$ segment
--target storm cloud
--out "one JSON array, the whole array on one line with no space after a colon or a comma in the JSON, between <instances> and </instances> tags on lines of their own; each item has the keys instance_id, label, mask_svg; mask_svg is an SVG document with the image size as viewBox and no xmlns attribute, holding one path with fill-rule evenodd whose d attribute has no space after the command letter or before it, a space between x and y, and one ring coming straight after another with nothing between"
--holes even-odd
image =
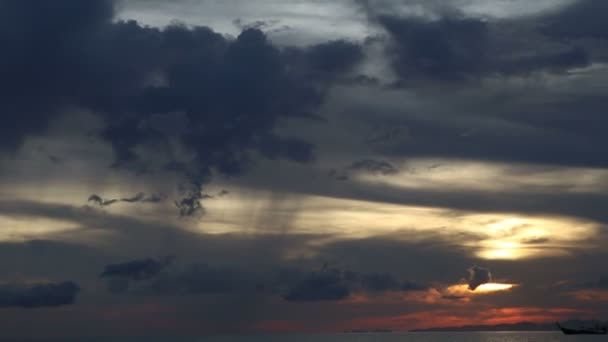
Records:
<instances>
[{"instance_id":1,"label":"storm cloud","mask_svg":"<svg viewBox=\"0 0 608 342\"><path fill-rule=\"evenodd\" d=\"M410 84L412 79L426 79L438 82L478 81L485 77L525 75L537 72L561 73L570 69L588 66L592 62L587 50L575 44L571 45L556 42L542 36L525 22L521 23L519 31L515 22L493 22L481 18L464 15L457 10L436 12L438 19L408 15L399 16L377 13L373 7L366 6L369 16L389 34L390 42L386 48L395 71L406 84ZM530 41L538 43L532 51ZM438 11L430 4L429 11Z\"/></svg>"},{"instance_id":2,"label":"storm cloud","mask_svg":"<svg viewBox=\"0 0 608 342\"><path fill-rule=\"evenodd\" d=\"M134 21L113 21L114 1L98 0L83 2L67 0L57 6L33 1L7 1L2 4L2 22L0 36L8 54L0 61L4 76L1 89L2 109L13 124L10 129L0 132L2 148L11 150L17 147L27 135L42 133L52 119L67 109L75 107L96 112L106 125L98 136L112 145L115 157L114 166L149 171L152 163L159 167L170 165L194 184L194 194L216 172L227 174L240 174L252 161L252 150L271 159L282 158L303 162L313 159L313 147L305 141L276 135L273 129L283 117L312 117L314 109L320 104L328 81L347 71L363 57L359 46L343 41L335 41L304 49L295 48L281 49L270 42L262 31L252 28L246 29L235 38L228 38L206 27L175 25L162 29L143 26ZM147 122L159 114L165 115L167 120L183 120L182 129L169 136ZM159 155L174 156L150 161L142 161L135 151L136 147L151 144L162 149ZM180 203L182 214L194 213L200 206L200 198L187 193L184 198L193 203ZM169 141L176 141L190 152L190 158L179 158L169 147Z\"/></svg>"}]
</instances>

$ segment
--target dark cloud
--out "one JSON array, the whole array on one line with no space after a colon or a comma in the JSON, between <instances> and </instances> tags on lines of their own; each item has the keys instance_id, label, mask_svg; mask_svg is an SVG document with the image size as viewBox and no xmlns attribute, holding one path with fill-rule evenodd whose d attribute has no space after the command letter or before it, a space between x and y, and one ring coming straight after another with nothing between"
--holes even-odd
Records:
<instances>
[{"instance_id":1,"label":"dark cloud","mask_svg":"<svg viewBox=\"0 0 608 342\"><path fill-rule=\"evenodd\" d=\"M336 270L327 270L320 272L312 272L290 289L287 294L283 297L286 301L295 302L335 301L347 298L351 292L347 283L340 271Z\"/></svg>"},{"instance_id":2,"label":"dark cloud","mask_svg":"<svg viewBox=\"0 0 608 342\"><path fill-rule=\"evenodd\" d=\"M394 41L392 48L393 65L397 73L403 78L423 76L441 80L459 80L480 74L482 70L486 53L487 35L487 23L476 19L460 18L446 18L433 22L424 19L410 18L401 18L389 16L378 17L378 22L389 32Z\"/></svg>"},{"instance_id":3,"label":"dark cloud","mask_svg":"<svg viewBox=\"0 0 608 342\"><path fill-rule=\"evenodd\" d=\"M149 258L130 261L122 263L107 265L104 270L100 275L101 278L106 278L117 277L126 278L132 280L146 280L156 276L166 267L171 264L173 257L167 257L159 260Z\"/></svg>"},{"instance_id":4,"label":"dark cloud","mask_svg":"<svg viewBox=\"0 0 608 342\"><path fill-rule=\"evenodd\" d=\"M521 19L494 21L465 15L457 8L450 9L445 4L440 8L433 3L420 5L439 18L423 16L388 14L398 12L374 7L370 2L364 2L363 7L373 22L386 30L390 38L387 50L393 66L401 81L396 84L415 84L416 80L425 79L441 82L467 81L478 80L484 77L499 76L526 75L536 72L560 73L573 68L587 66L592 62L586 49L568 42L556 42L538 35L534 26ZM533 19L542 23L548 19L543 17ZM391 7L385 4L381 7Z\"/></svg>"},{"instance_id":5,"label":"dark cloud","mask_svg":"<svg viewBox=\"0 0 608 342\"><path fill-rule=\"evenodd\" d=\"M321 271L314 271L306 273L296 272L292 273L292 277L287 277L288 291L283 297L286 301L301 302L334 301L344 300L353 293L378 294L395 291L401 291L405 292L414 291L422 291L428 289L428 286L418 283L410 281L401 281L392 274L388 273L374 272L367 273L342 270L335 268L329 268L326 263Z\"/></svg>"},{"instance_id":6,"label":"dark cloud","mask_svg":"<svg viewBox=\"0 0 608 342\"><path fill-rule=\"evenodd\" d=\"M348 166L340 169L331 169L327 172L327 176L332 179L339 181L346 181L350 179L353 174L361 173L375 175L390 175L398 173L399 169L387 161L371 159L364 159L355 161Z\"/></svg>"},{"instance_id":7,"label":"dark cloud","mask_svg":"<svg viewBox=\"0 0 608 342\"><path fill-rule=\"evenodd\" d=\"M325 267L318 271L307 271L289 266L289 263L278 263L272 269L252 271L234 266L214 266L202 263L189 264L179 269L163 272L155 260L147 259L121 264L119 270L113 269L111 275L107 275L109 290L114 293L122 293L130 289L129 280L147 280L131 290L148 295L160 295L227 294L244 293L274 295L281 295L285 300L294 302L335 301L344 299L354 292L376 294L392 291L420 291L428 289L428 286L409 281L401 281L390 273L362 273ZM288 267L281 268L281 264Z\"/></svg>"},{"instance_id":8,"label":"dark cloud","mask_svg":"<svg viewBox=\"0 0 608 342\"><path fill-rule=\"evenodd\" d=\"M572 166L603 167L608 164L605 157L606 136L600 131L605 119L601 114L607 106L604 98L593 88L586 95L576 94L576 89L566 89L562 92L543 89L535 91L533 87L528 92L520 91L492 93L479 88L478 96L467 97L463 92L458 99L442 92L442 104L451 110L438 109L416 112L397 112L388 105L385 110L390 117L384 119L386 123L408 128L409 134L406 139L387 140L381 144L369 144L374 151L389 158L425 158L470 159L484 161L511 162ZM376 115L369 115L370 110L378 110L378 103L372 105L359 102L357 107L353 106L353 115L358 115L363 123L372 124L380 121ZM437 94L427 94L427 101L431 101ZM461 136L462 132L468 132L473 128L474 132L466 136ZM499 101L501 105L496 105L495 101Z\"/></svg>"},{"instance_id":9,"label":"dark cloud","mask_svg":"<svg viewBox=\"0 0 608 342\"><path fill-rule=\"evenodd\" d=\"M608 5L605 1L585 0L577 0L557 13L550 16L543 25L541 29L543 33L558 38L593 38L604 39L608 38L608 23L604 20L607 12L608 14Z\"/></svg>"},{"instance_id":10,"label":"dark cloud","mask_svg":"<svg viewBox=\"0 0 608 342\"><path fill-rule=\"evenodd\" d=\"M174 201L174 206L178 209L180 217L188 217L192 216L197 213L201 214L204 213L204 208L202 204L202 200L209 197L209 195L205 194L201 191L202 184L198 182L192 182L194 183L184 186L182 186L180 190L181 194L181 198Z\"/></svg>"},{"instance_id":11,"label":"dark cloud","mask_svg":"<svg viewBox=\"0 0 608 342\"><path fill-rule=\"evenodd\" d=\"M327 172L327 176L332 179L334 179L340 181L345 181L349 180L349 176L345 171L333 169L331 169Z\"/></svg>"},{"instance_id":12,"label":"dark cloud","mask_svg":"<svg viewBox=\"0 0 608 342\"><path fill-rule=\"evenodd\" d=\"M151 259L151 258L135 260L117 264L106 265L104 271L100 274L100 278L106 279L109 291L113 293L122 293L128 290L132 281L142 281L149 280L159 275L161 271L170 265L173 260L172 256L161 259Z\"/></svg>"},{"instance_id":13,"label":"dark cloud","mask_svg":"<svg viewBox=\"0 0 608 342\"><path fill-rule=\"evenodd\" d=\"M431 286L407 280L405 281L401 281L391 273L365 273L358 276L361 284L361 288L364 292L375 293L381 293L391 291L399 291L403 292L416 291L423 291L429 289Z\"/></svg>"},{"instance_id":14,"label":"dark cloud","mask_svg":"<svg viewBox=\"0 0 608 342\"><path fill-rule=\"evenodd\" d=\"M215 294L241 292L244 291L251 292L263 289L257 286L256 276L234 268L224 267L216 267L205 264L192 264L179 272L171 274L163 274L152 282L148 287L148 291L157 295Z\"/></svg>"},{"instance_id":15,"label":"dark cloud","mask_svg":"<svg viewBox=\"0 0 608 342\"><path fill-rule=\"evenodd\" d=\"M104 199L100 196L96 194L92 194L87 200L87 202L92 202L100 206L109 206L119 201L118 199L107 199L109 200Z\"/></svg>"},{"instance_id":16,"label":"dark cloud","mask_svg":"<svg viewBox=\"0 0 608 342\"><path fill-rule=\"evenodd\" d=\"M356 161L351 164L348 169L355 172L364 172L374 174L387 175L396 174L399 170L394 166L390 163L382 160L366 159Z\"/></svg>"},{"instance_id":17,"label":"dark cloud","mask_svg":"<svg viewBox=\"0 0 608 342\"><path fill-rule=\"evenodd\" d=\"M52 117L65 105L79 106L84 91L93 94L105 85L95 81L101 81L99 71L92 68L94 55L88 55L91 51L90 38L96 39L100 28L109 23L113 15L113 3L105 0L95 0L83 2L75 0L64 0L56 2L20 1L9 1L0 3L0 39L6 53L0 62L0 72L4 75L0 84L0 109L5 119L11 125L4 125L0 132L0 149L11 149L20 145L26 134L34 134L43 132Z\"/></svg>"},{"instance_id":18,"label":"dark cloud","mask_svg":"<svg viewBox=\"0 0 608 342\"><path fill-rule=\"evenodd\" d=\"M310 117L322 100L328 80L351 69L361 58L361 49L355 44L339 41L302 49L297 48L281 49L271 43L263 32L254 28L246 28L234 39L225 37L206 27L191 27L173 25L163 29L144 27L133 21L113 21L113 0L80 1L63 0L49 4L36 1L11 1L1 4L0 41L7 52L0 63L0 70L4 76L0 89L2 109L11 123L10 128L0 131L0 147L10 150L18 146L27 135L41 133L54 118L68 108L76 107L94 111L104 120L105 127L99 136L112 145L115 155L115 166L130 168L140 171L149 169L152 165L141 160L134 148L144 145L153 145L173 156L168 140L173 139L186 148L192 157L185 160L167 159L164 163L176 163L183 166L182 173L196 185L205 184L214 172L232 175L241 173L251 164L255 153L270 158L283 158L303 162L312 160L312 145L304 141L277 135L275 129L280 119L292 117ZM170 136L146 123L159 114L186 122L179 134ZM200 199L186 193L183 214L193 213L200 204Z\"/></svg>"},{"instance_id":19,"label":"dark cloud","mask_svg":"<svg viewBox=\"0 0 608 342\"><path fill-rule=\"evenodd\" d=\"M157 203L161 202L165 199L164 195L154 195L146 196L146 193L140 192L130 197L118 199L105 199L99 195L95 194L90 195L87 202L92 202L99 206L109 206L118 202L135 203Z\"/></svg>"},{"instance_id":20,"label":"dark cloud","mask_svg":"<svg viewBox=\"0 0 608 342\"><path fill-rule=\"evenodd\" d=\"M252 28L263 30L270 27L277 25L281 21L277 20L267 20L269 21L258 20L250 22L246 22L241 18L237 18L232 21L233 24L240 29L243 30L247 29Z\"/></svg>"},{"instance_id":21,"label":"dark cloud","mask_svg":"<svg viewBox=\"0 0 608 342\"><path fill-rule=\"evenodd\" d=\"M311 67L314 71L331 75L337 75L348 72L355 65L363 60L363 53L361 47L354 43L342 40L319 44L310 47L307 52L307 58L309 61Z\"/></svg>"},{"instance_id":22,"label":"dark cloud","mask_svg":"<svg viewBox=\"0 0 608 342\"><path fill-rule=\"evenodd\" d=\"M429 285L418 283L411 281L405 281L400 284L399 290L404 291L421 291L429 289L430 287Z\"/></svg>"},{"instance_id":23,"label":"dark cloud","mask_svg":"<svg viewBox=\"0 0 608 342\"><path fill-rule=\"evenodd\" d=\"M54 164L59 164L63 162L63 160L62 159L58 157L53 155L49 155L48 157L50 162Z\"/></svg>"},{"instance_id":24,"label":"dark cloud","mask_svg":"<svg viewBox=\"0 0 608 342\"><path fill-rule=\"evenodd\" d=\"M49 283L30 285L4 285L0 286L0 308L14 307L31 308L64 306L73 304L80 289L78 285L71 281L57 283Z\"/></svg>"},{"instance_id":25,"label":"dark cloud","mask_svg":"<svg viewBox=\"0 0 608 342\"><path fill-rule=\"evenodd\" d=\"M605 135L597 130L603 126L602 113L606 103L600 96L584 96L574 94L581 89L575 85L576 89L567 90L563 93L547 94L541 89L537 92L509 94L509 90L496 92L480 89L480 96L464 107L445 105L449 110L435 117L429 113L418 113L398 112L385 130L372 133L368 142L379 153L405 156L442 157L558 164L566 165L605 166L604 153ZM527 76L536 71L563 72L573 68L589 65L592 61L582 42L554 40L538 34L530 22L495 22L459 16L434 21L408 17L387 17L383 23L395 26L394 31L403 26L405 43L393 42L397 47L415 43L418 31L431 31L438 35L446 34L445 47L435 48L440 51L451 48L453 44L467 52L476 51L459 44L459 40L450 38L449 34L458 35L460 23L466 28L469 22L482 22L477 29L484 32L483 60L470 66L466 63L446 62L440 59L434 61L433 57L422 57L421 67L415 64L416 59L393 51L394 62L398 64L414 63L409 74L401 77L416 86L419 78L436 78L465 79L476 78L486 75L510 75ZM381 110L377 104L360 109L369 118L367 124L378 124ZM442 103L451 102L449 94L438 91L430 93L426 101L430 102L440 98ZM425 45L420 48L412 48L413 53L424 53ZM438 54L442 58L449 58L452 54L443 52ZM439 68L449 69L436 71L432 67L436 63ZM542 22L547 18L541 17L532 20ZM467 44L475 44L475 39L471 39ZM467 36L464 31L462 41ZM399 38L392 34L395 41ZM459 97L456 102L464 99Z\"/></svg>"},{"instance_id":26,"label":"dark cloud","mask_svg":"<svg viewBox=\"0 0 608 342\"><path fill-rule=\"evenodd\" d=\"M122 198L121 201L126 202L132 203L141 201L144 199L145 195L143 192L140 192L135 195L131 197L126 198Z\"/></svg>"},{"instance_id":27,"label":"dark cloud","mask_svg":"<svg viewBox=\"0 0 608 342\"><path fill-rule=\"evenodd\" d=\"M483 284L488 283L492 281L492 276L489 270L478 266L473 266L467 269L469 273L469 278L468 285L470 290L474 291L478 287Z\"/></svg>"},{"instance_id":28,"label":"dark cloud","mask_svg":"<svg viewBox=\"0 0 608 342\"><path fill-rule=\"evenodd\" d=\"M550 52L526 57L514 58L505 61L501 63L497 63L496 68L497 72L507 75L516 75L529 74L538 71L544 71L557 73L574 68L587 66L591 64L591 58L586 50L578 46L566 48L557 52Z\"/></svg>"},{"instance_id":29,"label":"dark cloud","mask_svg":"<svg viewBox=\"0 0 608 342\"><path fill-rule=\"evenodd\" d=\"M391 274L385 273L373 273L361 276L361 280L362 286L365 290L372 292L385 292L385 291L401 289L401 287L398 280L394 278Z\"/></svg>"},{"instance_id":30,"label":"dark cloud","mask_svg":"<svg viewBox=\"0 0 608 342\"><path fill-rule=\"evenodd\" d=\"M363 142L374 149L380 150L384 150L403 143L407 143L411 138L411 134L410 129L406 123L400 122L369 122L371 128L364 139Z\"/></svg>"},{"instance_id":31,"label":"dark cloud","mask_svg":"<svg viewBox=\"0 0 608 342\"><path fill-rule=\"evenodd\" d=\"M152 194L154 195L149 195L149 196L142 199L141 201L147 203L158 203L164 201L166 197L164 194Z\"/></svg>"},{"instance_id":32,"label":"dark cloud","mask_svg":"<svg viewBox=\"0 0 608 342\"><path fill-rule=\"evenodd\" d=\"M178 210L181 217L190 217L196 214L204 214L204 209L202 201L222 197L228 195L228 191L223 189L214 195L201 192L202 185L197 182L180 186L181 198L175 201L174 204Z\"/></svg>"}]
</instances>

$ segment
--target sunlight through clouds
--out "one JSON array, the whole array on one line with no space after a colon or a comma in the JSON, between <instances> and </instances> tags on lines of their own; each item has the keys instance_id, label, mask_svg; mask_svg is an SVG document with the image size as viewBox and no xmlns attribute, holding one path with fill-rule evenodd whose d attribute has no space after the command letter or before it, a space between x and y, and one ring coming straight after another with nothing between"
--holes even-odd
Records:
<instances>
[{"instance_id":1,"label":"sunlight through clouds","mask_svg":"<svg viewBox=\"0 0 608 342\"><path fill-rule=\"evenodd\" d=\"M29 217L12 217L0 215L0 227L3 227L0 231L0 242L20 242L35 239L46 239L51 238L55 235L69 232L73 233L83 228L80 225L72 221Z\"/></svg>"}]
</instances>

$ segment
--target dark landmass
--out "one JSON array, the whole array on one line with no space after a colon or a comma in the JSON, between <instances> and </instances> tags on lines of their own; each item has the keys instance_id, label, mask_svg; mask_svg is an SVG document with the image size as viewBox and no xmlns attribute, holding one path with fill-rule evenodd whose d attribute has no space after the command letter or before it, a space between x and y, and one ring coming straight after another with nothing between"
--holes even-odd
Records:
<instances>
[{"instance_id":1,"label":"dark landmass","mask_svg":"<svg viewBox=\"0 0 608 342\"><path fill-rule=\"evenodd\" d=\"M483 331L552 331L559 330L554 322L546 323L519 322L519 323L510 324L488 325L471 325L451 327L435 327L424 329L418 329L410 330L410 332L460 332Z\"/></svg>"},{"instance_id":2,"label":"dark landmass","mask_svg":"<svg viewBox=\"0 0 608 342\"><path fill-rule=\"evenodd\" d=\"M393 332L392 330L388 329L374 329L370 330L362 329L356 329L354 330L348 331L346 332L353 333L389 333Z\"/></svg>"}]
</instances>

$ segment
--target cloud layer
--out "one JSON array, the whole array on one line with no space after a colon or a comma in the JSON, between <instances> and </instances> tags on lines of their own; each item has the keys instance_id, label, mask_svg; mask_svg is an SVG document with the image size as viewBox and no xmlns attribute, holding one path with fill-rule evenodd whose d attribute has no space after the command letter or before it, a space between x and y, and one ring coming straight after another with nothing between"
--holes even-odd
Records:
<instances>
[{"instance_id":1,"label":"cloud layer","mask_svg":"<svg viewBox=\"0 0 608 342\"><path fill-rule=\"evenodd\" d=\"M389 1L385 0L261 2L62 0L8 0L0 2L0 40L4 52L0 60L0 112L6 124L0 126L0 314L9 336L58 335L60 330L83 336L108 331L129 335L224 332L331 331L384 328L398 330L437 325L514 323L521 319L533 322L608 314L607 272L596 265L606 259L608 187L605 86L608 76L607 6L594 0L524 1Z\"/></svg>"}]
</instances>

